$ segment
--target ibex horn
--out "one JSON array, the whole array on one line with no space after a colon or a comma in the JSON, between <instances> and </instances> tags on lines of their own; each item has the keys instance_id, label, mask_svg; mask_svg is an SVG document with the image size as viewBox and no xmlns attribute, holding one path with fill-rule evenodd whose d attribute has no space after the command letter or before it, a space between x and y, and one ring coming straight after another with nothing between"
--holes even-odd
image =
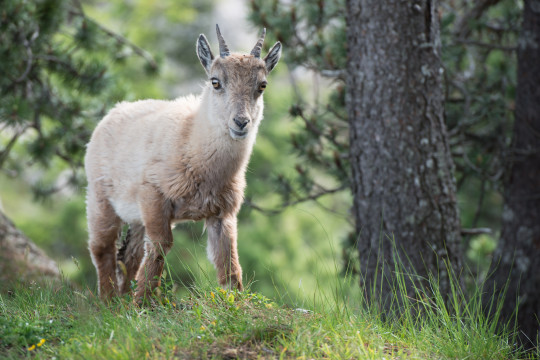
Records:
<instances>
[{"instance_id":1,"label":"ibex horn","mask_svg":"<svg viewBox=\"0 0 540 360\"><path fill-rule=\"evenodd\" d=\"M266 30L267 29L263 28L262 33L255 46L251 52L251 56L252 55L256 58L260 58L262 48L266 32Z\"/></svg>"},{"instance_id":2,"label":"ibex horn","mask_svg":"<svg viewBox=\"0 0 540 360\"><path fill-rule=\"evenodd\" d=\"M221 58L223 58L230 55L230 51L221 33L218 25L216 23L216 30L219 43L219 49Z\"/></svg>"}]
</instances>

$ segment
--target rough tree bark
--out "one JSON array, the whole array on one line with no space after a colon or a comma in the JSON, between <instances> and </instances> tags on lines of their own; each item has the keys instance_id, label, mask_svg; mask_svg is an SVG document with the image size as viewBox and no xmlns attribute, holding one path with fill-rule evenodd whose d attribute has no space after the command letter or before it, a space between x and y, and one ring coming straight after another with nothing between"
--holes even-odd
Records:
<instances>
[{"instance_id":1,"label":"rough tree bark","mask_svg":"<svg viewBox=\"0 0 540 360\"><path fill-rule=\"evenodd\" d=\"M44 279L59 279L60 276L57 264L51 259L29 239L15 227L13 223L0 211L0 288L13 282L22 281Z\"/></svg>"},{"instance_id":2,"label":"rough tree bark","mask_svg":"<svg viewBox=\"0 0 540 360\"><path fill-rule=\"evenodd\" d=\"M438 2L425 0L409 1L347 0L347 31L348 39L347 104L350 127L350 157L352 168L353 207L356 224L362 281L367 297L374 295L385 300L392 297L391 285L396 257L400 258L408 270L424 276L431 272L440 276L440 286L443 293L449 291L448 276L443 260L447 262L459 273L461 250L460 224L456 202L456 189L443 114L442 67L440 57L440 44ZM391 238L395 239L395 249L392 244Z\"/></svg>"},{"instance_id":3,"label":"rough tree bark","mask_svg":"<svg viewBox=\"0 0 540 360\"><path fill-rule=\"evenodd\" d=\"M518 48L518 69L513 140L510 148L509 171L505 187L501 235L492 266L493 275L488 281L486 295L489 301L493 289L497 288L497 300L501 301L502 292L508 280L508 287L502 311L503 321L508 321L517 308L517 319L521 332L522 341L529 346L538 341L540 310L540 0L525 0L524 5L522 32Z\"/></svg>"}]
</instances>

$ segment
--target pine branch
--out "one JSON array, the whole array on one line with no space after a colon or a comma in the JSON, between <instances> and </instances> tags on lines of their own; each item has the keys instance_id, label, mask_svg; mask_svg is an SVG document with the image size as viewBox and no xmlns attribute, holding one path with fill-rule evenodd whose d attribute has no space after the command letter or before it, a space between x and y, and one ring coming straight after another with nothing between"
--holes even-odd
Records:
<instances>
[{"instance_id":1,"label":"pine branch","mask_svg":"<svg viewBox=\"0 0 540 360\"><path fill-rule=\"evenodd\" d=\"M508 52L513 52L517 51L517 46L508 46L490 43L488 43L461 38L457 38L454 40L458 43L466 45L476 46L489 49L493 49L500 50Z\"/></svg>"},{"instance_id":2,"label":"pine branch","mask_svg":"<svg viewBox=\"0 0 540 360\"><path fill-rule=\"evenodd\" d=\"M303 113L299 113L298 115L304 122L306 126L306 129L313 134L319 136L317 137L325 138L331 142L335 146L339 149L343 148L343 145L336 141L333 137L326 134L304 116Z\"/></svg>"},{"instance_id":3,"label":"pine branch","mask_svg":"<svg viewBox=\"0 0 540 360\"><path fill-rule=\"evenodd\" d=\"M324 70L320 70L320 74L325 77L334 78L336 78L343 81L346 81L346 71L342 69L322 69Z\"/></svg>"},{"instance_id":4,"label":"pine branch","mask_svg":"<svg viewBox=\"0 0 540 360\"><path fill-rule=\"evenodd\" d=\"M469 229L461 229L461 234L462 236L469 235L469 236L472 235L489 234L493 233L492 229L488 228L471 228Z\"/></svg>"},{"instance_id":5,"label":"pine branch","mask_svg":"<svg viewBox=\"0 0 540 360\"><path fill-rule=\"evenodd\" d=\"M247 199L244 202L244 204L266 215L273 216L279 214L291 206L297 205L309 201L316 201L321 197L326 195L335 193L340 192L349 188L348 183L341 186L333 189L324 189L323 191L300 198L294 200L290 200L282 203L279 208L270 209L261 207L251 201Z\"/></svg>"},{"instance_id":6,"label":"pine branch","mask_svg":"<svg viewBox=\"0 0 540 360\"><path fill-rule=\"evenodd\" d=\"M15 132L15 133L9 141L5 147L0 153L0 170L3 166L5 161L7 160L8 156L19 137L25 132L28 127L26 126L21 129Z\"/></svg>"},{"instance_id":7,"label":"pine branch","mask_svg":"<svg viewBox=\"0 0 540 360\"><path fill-rule=\"evenodd\" d=\"M456 25L454 33L458 38L467 38L471 32L470 25L471 21L479 19L490 7L495 5L501 1L499 0L480 0L476 2L474 6L456 21Z\"/></svg>"},{"instance_id":8,"label":"pine branch","mask_svg":"<svg viewBox=\"0 0 540 360\"><path fill-rule=\"evenodd\" d=\"M92 19L87 16L84 11L82 5L79 0L72 0L74 4L78 11L76 12L72 12L73 15L79 16L90 23L97 27L98 29L117 41L117 42L130 48L138 55L145 59L149 65L152 70L158 70L158 65L152 55L147 51L141 48L126 38L108 29Z\"/></svg>"},{"instance_id":9,"label":"pine branch","mask_svg":"<svg viewBox=\"0 0 540 360\"><path fill-rule=\"evenodd\" d=\"M22 75L13 81L17 83L24 81L27 77L32 67L33 61L33 53L29 42L25 39L23 43L26 49L27 55L27 60L26 67ZM37 30L31 38L35 39L37 33L38 35L38 31Z\"/></svg>"}]
</instances>

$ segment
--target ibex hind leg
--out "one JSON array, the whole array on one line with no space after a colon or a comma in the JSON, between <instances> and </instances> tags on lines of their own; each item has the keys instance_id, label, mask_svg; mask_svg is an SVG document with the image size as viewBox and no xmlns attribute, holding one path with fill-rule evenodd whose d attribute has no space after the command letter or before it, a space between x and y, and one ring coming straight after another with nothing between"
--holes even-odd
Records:
<instances>
[{"instance_id":1,"label":"ibex hind leg","mask_svg":"<svg viewBox=\"0 0 540 360\"><path fill-rule=\"evenodd\" d=\"M105 299L109 298L117 293L116 262L116 241L118 237L118 233L122 222L107 199L99 199L95 193L89 191L87 199L87 210L89 237L89 248L93 262L97 270L98 286L100 297Z\"/></svg>"},{"instance_id":2,"label":"ibex hind leg","mask_svg":"<svg viewBox=\"0 0 540 360\"><path fill-rule=\"evenodd\" d=\"M123 294L130 292L131 288L131 283L134 279L140 266L145 253L144 246L145 227L141 224L130 224L125 237L118 252L117 261L118 266L117 271L118 284L120 293Z\"/></svg>"}]
</instances>

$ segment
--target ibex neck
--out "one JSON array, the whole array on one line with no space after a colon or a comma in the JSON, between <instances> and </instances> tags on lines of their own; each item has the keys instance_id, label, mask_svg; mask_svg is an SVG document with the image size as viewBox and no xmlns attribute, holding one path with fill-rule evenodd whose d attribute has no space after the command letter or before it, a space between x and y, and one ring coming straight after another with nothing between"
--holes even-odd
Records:
<instances>
[{"instance_id":1,"label":"ibex neck","mask_svg":"<svg viewBox=\"0 0 540 360\"><path fill-rule=\"evenodd\" d=\"M212 110L212 105L208 103L209 97L204 90L202 95L199 110L195 116L193 122L193 130L190 137L190 145L194 155L197 154L200 166L212 172L212 175L225 179L245 171L255 141L256 133L256 129L244 139L240 140L233 140L229 134L226 121L219 118L219 114L214 114Z\"/></svg>"}]
</instances>

